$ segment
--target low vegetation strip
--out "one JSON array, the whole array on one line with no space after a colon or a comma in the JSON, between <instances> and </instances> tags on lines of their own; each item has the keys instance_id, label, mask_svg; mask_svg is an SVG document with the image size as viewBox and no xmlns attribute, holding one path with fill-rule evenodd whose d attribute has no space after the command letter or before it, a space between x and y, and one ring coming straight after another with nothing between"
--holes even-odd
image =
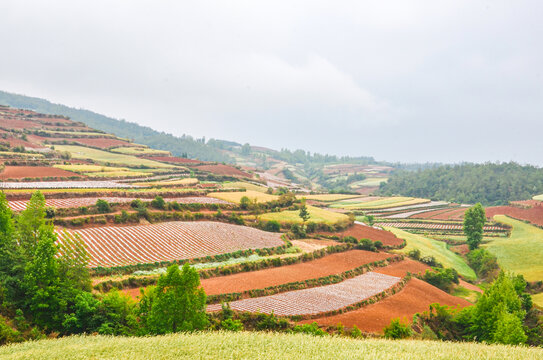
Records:
<instances>
[{"instance_id":1,"label":"low vegetation strip","mask_svg":"<svg viewBox=\"0 0 543 360\"><path fill-rule=\"evenodd\" d=\"M282 293L274 295L257 298L246 299L232 302L230 305L233 310L251 312L273 313L282 316L310 315L328 312L340 309L364 300L382 292L398 283L402 279L373 272L368 272L353 278L336 284L313 288ZM219 305L209 305L207 311L218 311L222 307Z\"/></svg>"},{"instance_id":2,"label":"low vegetation strip","mask_svg":"<svg viewBox=\"0 0 543 360\"><path fill-rule=\"evenodd\" d=\"M347 215L331 211L308 205L307 207L310 217L308 222L323 223L331 225L340 225L344 227L350 223L349 217ZM299 215L299 210L285 210L287 211L276 212L272 212L261 215L260 219L264 221L277 221L281 223L298 224L302 223L302 220Z\"/></svg>"},{"instance_id":3,"label":"low vegetation strip","mask_svg":"<svg viewBox=\"0 0 543 360\"><path fill-rule=\"evenodd\" d=\"M0 358L7 360L34 359L39 360L91 359L98 360L139 360L156 359L164 360L184 358L201 359L295 359L342 359L397 360L428 359L442 360L454 358L460 360L497 359L520 360L533 360L541 358L543 350L536 348L481 344L466 342L447 342L412 340L367 339L357 340L339 337L318 337L305 334L289 334L269 332L195 332L149 337L76 336L16 344L0 348Z\"/></svg>"},{"instance_id":4,"label":"low vegetation strip","mask_svg":"<svg viewBox=\"0 0 543 360\"><path fill-rule=\"evenodd\" d=\"M400 238L405 239L407 243L406 247L397 251L407 254L410 250L419 249L422 257L431 256L435 258L437 262L441 263L444 267L453 268L457 270L459 274L468 279L476 279L475 273L460 256L448 249L448 245L444 242L428 238L417 234L414 234L392 227L385 228L390 231Z\"/></svg>"},{"instance_id":5,"label":"low vegetation strip","mask_svg":"<svg viewBox=\"0 0 543 360\"><path fill-rule=\"evenodd\" d=\"M251 201L255 200L260 203L277 200L278 196L260 192L252 190L248 190L244 192L217 192L209 193L208 196L234 203L240 203L242 197L248 197Z\"/></svg>"},{"instance_id":6,"label":"low vegetation strip","mask_svg":"<svg viewBox=\"0 0 543 360\"><path fill-rule=\"evenodd\" d=\"M543 280L543 230L539 228L521 221L513 219L503 215L496 215L493 220L512 226L511 236L508 238L496 238L487 244L483 245L489 251L496 256L499 264L502 269L523 275L527 281L538 281Z\"/></svg>"},{"instance_id":7,"label":"low vegetation strip","mask_svg":"<svg viewBox=\"0 0 543 360\"><path fill-rule=\"evenodd\" d=\"M414 314L420 312L427 311L432 303L439 303L442 305L466 307L472 305L465 300L451 295L419 279L412 278L401 291L378 302L356 310L337 315L320 318L306 322L316 321L321 326L335 326L340 323L348 328L356 326L363 331L373 333L382 333L384 327L390 324L392 319L399 318L404 322L411 322Z\"/></svg>"},{"instance_id":8,"label":"low vegetation strip","mask_svg":"<svg viewBox=\"0 0 543 360\"><path fill-rule=\"evenodd\" d=\"M208 221L190 222L183 222L177 221L157 224L117 227L89 228L88 229L57 231L60 242L66 237L78 236L84 241L90 256L90 267L108 267L169 261L198 258L248 249L268 248L280 246L284 244L280 234L267 232L243 226Z\"/></svg>"}]
</instances>

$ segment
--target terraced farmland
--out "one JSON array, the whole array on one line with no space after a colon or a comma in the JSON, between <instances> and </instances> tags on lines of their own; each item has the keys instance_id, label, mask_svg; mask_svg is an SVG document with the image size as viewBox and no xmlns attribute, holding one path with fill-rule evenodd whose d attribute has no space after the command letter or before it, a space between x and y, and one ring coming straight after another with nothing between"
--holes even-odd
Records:
<instances>
[{"instance_id":1,"label":"terraced farmland","mask_svg":"<svg viewBox=\"0 0 543 360\"><path fill-rule=\"evenodd\" d=\"M463 224L454 224L432 223L423 223L401 222L383 222L375 224L376 226L387 227L391 227L405 229L417 229L440 230L457 230L461 231L463 228ZM484 226L483 229L485 231L506 231L507 228L499 226Z\"/></svg>"},{"instance_id":2,"label":"terraced farmland","mask_svg":"<svg viewBox=\"0 0 543 360\"><path fill-rule=\"evenodd\" d=\"M386 198L378 197L361 197L359 198L349 199L336 202L329 206L333 208L340 208L348 210L369 210L384 209L417 204L430 203L430 200L410 197L384 197Z\"/></svg>"},{"instance_id":3,"label":"terraced farmland","mask_svg":"<svg viewBox=\"0 0 543 360\"><path fill-rule=\"evenodd\" d=\"M83 206L90 206L95 205L97 200L101 199L106 201L109 203L129 203L137 198L117 197L90 197L88 198L78 198L56 199L46 199L46 206L56 208L75 208ZM230 204L227 202L222 200L201 196L203 197L190 197L168 198L163 199L167 202L172 202L174 201L183 204ZM14 211L21 211L26 209L27 200L17 200L15 201L9 201L10 208ZM146 201L151 201L154 199L148 199L144 198L139 200Z\"/></svg>"},{"instance_id":4,"label":"terraced farmland","mask_svg":"<svg viewBox=\"0 0 543 360\"><path fill-rule=\"evenodd\" d=\"M332 225L335 224L340 224L347 225L349 222L349 218L347 215L331 211L308 205L307 208L310 215L309 221L317 223L324 223ZM264 221L277 221L281 223L301 223L302 221L299 215L299 210L285 210L287 211L276 212L272 212L261 215L260 219Z\"/></svg>"},{"instance_id":5,"label":"terraced farmland","mask_svg":"<svg viewBox=\"0 0 543 360\"><path fill-rule=\"evenodd\" d=\"M273 313L282 316L307 315L317 314L340 309L367 299L384 291L398 283L401 278L370 272L363 274L336 284L313 288L282 293L274 295L256 298L247 299L231 302L230 305L233 310L249 312ZM221 305L208 305L208 311L220 311Z\"/></svg>"},{"instance_id":6,"label":"terraced farmland","mask_svg":"<svg viewBox=\"0 0 543 360\"><path fill-rule=\"evenodd\" d=\"M248 249L268 248L280 246L284 244L280 234L261 231L253 228L216 222L202 221L200 222L173 222L145 225L117 227L103 227L74 230L57 230L60 242L66 237L79 236L85 244L91 258L89 267L108 267L142 263L150 263L175 260L197 258Z\"/></svg>"},{"instance_id":7,"label":"terraced farmland","mask_svg":"<svg viewBox=\"0 0 543 360\"><path fill-rule=\"evenodd\" d=\"M208 196L217 198L222 200L227 201L234 203L240 203L241 197L247 197L251 200L255 199L260 203L277 200L278 196L260 192L260 191L248 190L244 192L219 192L209 193Z\"/></svg>"},{"instance_id":8,"label":"terraced farmland","mask_svg":"<svg viewBox=\"0 0 543 360\"><path fill-rule=\"evenodd\" d=\"M50 181L28 182L0 182L0 189L90 189L107 188L111 189L120 188L133 188L134 186L129 184L116 182L114 181L84 180L86 181Z\"/></svg>"}]
</instances>

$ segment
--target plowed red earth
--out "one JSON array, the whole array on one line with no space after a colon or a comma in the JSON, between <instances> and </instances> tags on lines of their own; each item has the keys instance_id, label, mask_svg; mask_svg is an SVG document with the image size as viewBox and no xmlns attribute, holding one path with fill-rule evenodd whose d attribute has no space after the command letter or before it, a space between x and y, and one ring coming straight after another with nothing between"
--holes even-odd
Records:
<instances>
[{"instance_id":1,"label":"plowed red earth","mask_svg":"<svg viewBox=\"0 0 543 360\"><path fill-rule=\"evenodd\" d=\"M425 219L446 220L462 220L465 212L468 208L457 208L453 209L446 210L442 209L431 211L421 213L410 216L409 218Z\"/></svg>"},{"instance_id":2,"label":"plowed red earth","mask_svg":"<svg viewBox=\"0 0 543 360\"><path fill-rule=\"evenodd\" d=\"M33 148L37 148L42 147L38 145L21 139L11 137L4 140L5 139L0 139L0 142L5 142L9 143L10 147L22 146L25 147Z\"/></svg>"},{"instance_id":3,"label":"plowed red earth","mask_svg":"<svg viewBox=\"0 0 543 360\"><path fill-rule=\"evenodd\" d=\"M196 163L202 163L202 161L198 160L184 158L176 157L160 156L156 156L152 157L148 156L147 157L143 157L143 158L151 160L161 161L164 162L179 163L183 164Z\"/></svg>"},{"instance_id":4,"label":"plowed red earth","mask_svg":"<svg viewBox=\"0 0 543 360\"><path fill-rule=\"evenodd\" d=\"M537 200L524 200L522 201L514 201L510 202L511 204L512 205L525 208L530 208L536 206L543 206L543 201Z\"/></svg>"},{"instance_id":5,"label":"plowed red earth","mask_svg":"<svg viewBox=\"0 0 543 360\"><path fill-rule=\"evenodd\" d=\"M212 278L202 280L202 286L207 294L211 295L238 292L254 289L260 289L272 286L298 281L317 278L340 273L353 269L368 263L385 259L394 255L386 253L378 253L360 250L353 250L347 252L332 254L322 258L308 262L279 267ZM140 295L139 289L127 289L122 291L132 297L136 297Z\"/></svg>"},{"instance_id":6,"label":"plowed red earth","mask_svg":"<svg viewBox=\"0 0 543 360\"><path fill-rule=\"evenodd\" d=\"M466 307L471 305L468 301L451 295L425 282L413 277L409 282L400 292L374 304L363 307L357 310L338 315L305 321L302 323L309 323L316 321L319 325L326 326L336 325L340 323L349 329L355 325L364 332L379 333L383 333L383 328L391 323L391 319L400 318L404 322L411 322L414 314L420 312L427 311L431 303L438 303L442 305Z\"/></svg>"},{"instance_id":7,"label":"plowed red earth","mask_svg":"<svg viewBox=\"0 0 543 360\"><path fill-rule=\"evenodd\" d=\"M527 209L520 208L509 206L497 206L495 207L490 207L485 209L487 218L491 218L496 215L507 215L520 220L525 220L537 225L543 226L543 206L535 206L531 208Z\"/></svg>"},{"instance_id":8,"label":"plowed red earth","mask_svg":"<svg viewBox=\"0 0 543 360\"><path fill-rule=\"evenodd\" d=\"M373 241L380 241L386 246L396 246L401 245L403 241L390 232L363 225L358 224L354 224L354 225L345 230L341 232L334 233L330 232L322 232L321 234L329 236L340 236L338 237L352 236L358 239L367 238Z\"/></svg>"},{"instance_id":9,"label":"plowed red earth","mask_svg":"<svg viewBox=\"0 0 543 360\"><path fill-rule=\"evenodd\" d=\"M51 167L35 166L6 166L3 172L0 173L0 178L5 179L20 179L28 177L31 178L56 177L64 177L81 176L76 173L55 168Z\"/></svg>"},{"instance_id":10,"label":"plowed red earth","mask_svg":"<svg viewBox=\"0 0 543 360\"><path fill-rule=\"evenodd\" d=\"M425 273L427 269L432 269L426 265L416 261L409 259L404 259L403 261L397 262L382 268L377 268L372 271L387 275L401 277L405 277L409 271L412 274L421 274Z\"/></svg>"},{"instance_id":11,"label":"plowed red earth","mask_svg":"<svg viewBox=\"0 0 543 360\"><path fill-rule=\"evenodd\" d=\"M236 176L251 178L251 175L238 169L234 167L222 164L215 165L202 165L193 168L203 171L208 172L219 175L223 175Z\"/></svg>"},{"instance_id":12,"label":"plowed red earth","mask_svg":"<svg viewBox=\"0 0 543 360\"><path fill-rule=\"evenodd\" d=\"M254 289L259 289L282 284L327 276L341 273L345 271L353 269L368 263L388 258L394 255L383 253L378 253L360 250L347 251L347 252L332 254L322 258L308 262L274 268L265 269L257 271L237 274L202 280L202 286L208 295L217 294L239 292Z\"/></svg>"}]
</instances>

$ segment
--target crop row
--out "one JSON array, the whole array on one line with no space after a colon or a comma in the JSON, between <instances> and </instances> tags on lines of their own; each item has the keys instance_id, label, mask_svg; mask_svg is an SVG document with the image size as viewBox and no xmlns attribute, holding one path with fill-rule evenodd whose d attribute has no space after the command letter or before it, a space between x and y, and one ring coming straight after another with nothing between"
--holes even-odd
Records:
<instances>
[{"instance_id":1,"label":"crop row","mask_svg":"<svg viewBox=\"0 0 543 360\"><path fill-rule=\"evenodd\" d=\"M89 197L85 198L52 199L46 199L46 207L63 208L76 208L84 206L90 206L95 205L98 199L102 199L110 203L127 203L135 200L135 198L119 197L103 197L99 198L93 197ZM180 197L176 198L169 198L163 199L167 202L175 202L183 204L230 204L227 202L219 199L208 197ZM14 211L21 211L26 209L27 200L18 200L14 201L10 201L9 204L10 208ZM142 201L150 201L153 199L147 199L143 198Z\"/></svg>"},{"instance_id":2,"label":"crop row","mask_svg":"<svg viewBox=\"0 0 543 360\"><path fill-rule=\"evenodd\" d=\"M400 222L387 222L383 223L378 223L374 225L382 227L386 226L398 228L428 229L435 230L462 230L464 225L458 224L446 224L424 223ZM507 231L507 229L503 227L497 226L484 226L482 230L489 231Z\"/></svg>"},{"instance_id":3,"label":"crop row","mask_svg":"<svg viewBox=\"0 0 543 360\"><path fill-rule=\"evenodd\" d=\"M7 189L85 189L108 188L132 188L136 186L111 181L94 181L90 180L88 181L50 181L28 182L0 182L0 188Z\"/></svg>"},{"instance_id":4,"label":"crop row","mask_svg":"<svg viewBox=\"0 0 543 360\"><path fill-rule=\"evenodd\" d=\"M282 293L269 296L239 300L230 303L230 307L234 310L248 312L273 313L280 316L287 316L310 315L328 312L343 308L374 296L399 283L401 278L372 272L368 272L363 274L336 284ZM207 310L211 312L220 310L222 305L216 304L208 306Z\"/></svg>"},{"instance_id":5,"label":"crop row","mask_svg":"<svg viewBox=\"0 0 543 360\"><path fill-rule=\"evenodd\" d=\"M73 230L56 231L61 242L67 237L80 237L85 244L90 257L89 267L107 267L178 260L185 259L198 258L248 249L268 248L283 245L281 234L265 232L257 229L236 225L206 221L198 222L170 222L157 224L117 227L103 227Z\"/></svg>"}]
</instances>

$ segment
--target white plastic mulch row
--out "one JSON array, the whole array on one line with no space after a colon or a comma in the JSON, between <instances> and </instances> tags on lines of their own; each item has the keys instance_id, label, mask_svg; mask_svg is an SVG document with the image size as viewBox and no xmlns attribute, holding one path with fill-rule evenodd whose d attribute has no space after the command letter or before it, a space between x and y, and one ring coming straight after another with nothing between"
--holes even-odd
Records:
<instances>
[{"instance_id":1,"label":"white plastic mulch row","mask_svg":"<svg viewBox=\"0 0 543 360\"><path fill-rule=\"evenodd\" d=\"M404 210L408 210L421 208L432 207L441 207L448 204L448 202L442 201L431 201L425 203L395 207L394 207L383 209L374 210L373 213L378 214L376 213L387 212L391 212Z\"/></svg>"},{"instance_id":2,"label":"white plastic mulch row","mask_svg":"<svg viewBox=\"0 0 543 360\"><path fill-rule=\"evenodd\" d=\"M90 180L88 181L50 181L28 182L0 182L0 188L7 189L79 189L102 188L132 188L137 186L119 183L114 181L94 181Z\"/></svg>"},{"instance_id":3,"label":"white plastic mulch row","mask_svg":"<svg viewBox=\"0 0 543 360\"><path fill-rule=\"evenodd\" d=\"M234 310L250 312L271 313L284 316L305 315L316 314L340 309L371 297L382 292L398 283L401 278L372 272L368 272L351 279L346 280L340 283L307 289L286 292L269 296L239 300L230 303L230 307ZM220 303L207 306L207 312L219 311L221 307Z\"/></svg>"},{"instance_id":4,"label":"white plastic mulch row","mask_svg":"<svg viewBox=\"0 0 543 360\"><path fill-rule=\"evenodd\" d=\"M142 263L148 263L196 258L234 252L240 250L277 247L284 244L280 234L267 232L248 227L208 221L188 222L177 221L157 224L129 226L102 227L74 230L57 230L58 237L61 242L67 237L71 238L79 236L85 244L91 259L89 267L108 267Z\"/></svg>"},{"instance_id":5,"label":"white plastic mulch row","mask_svg":"<svg viewBox=\"0 0 543 360\"><path fill-rule=\"evenodd\" d=\"M63 208L72 208L95 205L98 199L103 199L110 203L124 203L133 201L136 198L114 197L93 197L89 198L79 198L57 199L46 199L46 207ZM190 197L168 198L163 199L167 202L171 202L174 201L179 203L188 204L229 204L228 202L219 199L201 196L199 197ZM15 211L21 211L26 209L27 200L18 200L16 201L9 201L10 208ZM148 198L143 198L142 201L151 201L154 199Z\"/></svg>"}]
</instances>

